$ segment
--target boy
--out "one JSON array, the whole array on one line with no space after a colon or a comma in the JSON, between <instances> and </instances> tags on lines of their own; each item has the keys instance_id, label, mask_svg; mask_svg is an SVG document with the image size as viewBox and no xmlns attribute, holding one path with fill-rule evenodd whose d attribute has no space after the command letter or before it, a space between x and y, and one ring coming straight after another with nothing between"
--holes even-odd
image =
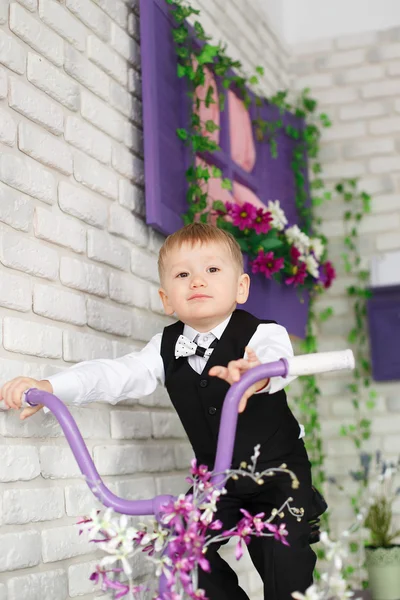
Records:
<instances>
[{"instance_id":1,"label":"boy","mask_svg":"<svg viewBox=\"0 0 400 600\"><path fill-rule=\"evenodd\" d=\"M5 384L0 394L10 408L20 408L22 393L32 386L53 393L67 403L82 404L92 401L117 402L128 397L137 398L152 393L158 383L164 384L185 429L199 463L213 467L222 404L229 386L247 370L259 364L294 355L285 328L269 321L262 321L235 307L246 302L249 292L249 276L244 273L241 250L231 235L210 225L194 223L183 228L167 238L159 254L160 294L166 315L176 315L179 320L152 338L144 349L115 360L98 360L81 363L42 382L20 377ZM315 556L308 543L310 529L308 522L312 495L310 465L301 439L299 425L288 407L283 387L289 379L276 378L259 382L248 389L241 400L233 461L234 466L249 459L256 444L260 444L259 470L284 463L295 472L300 482L298 490L292 489L289 477L280 474L269 479L261 486L247 478L228 482L228 494L221 497L217 516L228 530L241 518L240 507L254 513L265 512L267 516L291 495L294 506L305 509L305 517L299 521L286 512L284 519L289 532L287 547L271 538L254 538L249 546L250 555L264 582L264 597L269 600L289 600L293 591L304 591L312 582ZM211 564L211 573L199 572L199 583L210 600L248 600L248 596L239 586L236 574L218 554L216 546L212 544L207 554ZM40 407L23 409L21 419L34 414Z\"/></svg>"}]
</instances>

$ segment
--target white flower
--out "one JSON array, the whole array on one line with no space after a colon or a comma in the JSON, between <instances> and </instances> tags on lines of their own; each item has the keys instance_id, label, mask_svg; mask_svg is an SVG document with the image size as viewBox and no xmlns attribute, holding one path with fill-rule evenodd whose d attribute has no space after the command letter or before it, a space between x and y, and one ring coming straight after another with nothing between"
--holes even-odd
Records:
<instances>
[{"instance_id":1,"label":"white flower","mask_svg":"<svg viewBox=\"0 0 400 600\"><path fill-rule=\"evenodd\" d=\"M272 219L271 223L272 227L277 229L280 231L284 229L288 222L284 212L281 208L279 200L269 201L267 206L267 210L271 213Z\"/></svg>"},{"instance_id":2,"label":"white flower","mask_svg":"<svg viewBox=\"0 0 400 600\"><path fill-rule=\"evenodd\" d=\"M325 247L320 238L314 237L316 238L310 238L310 248L313 252L315 256L315 258L319 261L324 253Z\"/></svg>"},{"instance_id":3,"label":"white flower","mask_svg":"<svg viewBox=\"0 0 400 600\"><path fill-rule=\"evenodd\" d=\"M289 242L297 248L303 255L306 254L310 247L310 239L305 233L301 231L297 225L295 225L285 230L285 234Z\"/></svg>"},{"instance_id":4,"label":"white flower","mask_svg":"<svg viewBox=\"0 0 400 600\"><path fill-rule=\"evenodd\" d=\"M305 594L299 593L301 592L294 592L292 593L292 597L296 600L319 600L321 599L321 595L316 585L314 584L307 589Z\"/></svg>"},{"instance_id":5,"label":"white flower","mask_svg":"<svg viewBox=\"0 0 400 600\"><path fill-rule=\"evenodd\" d=\"M306 265L307 270L314 278L318 279L319 275L319 265L316 259L312 255L308 255L305 259L304 261Z\"/></svg>"}]
</instances>

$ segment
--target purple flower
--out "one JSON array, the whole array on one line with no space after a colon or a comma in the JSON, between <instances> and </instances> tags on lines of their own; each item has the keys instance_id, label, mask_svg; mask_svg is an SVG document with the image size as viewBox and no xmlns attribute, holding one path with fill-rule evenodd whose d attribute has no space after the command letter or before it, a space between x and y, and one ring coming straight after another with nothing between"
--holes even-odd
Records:
<instances>
[{"instance_id":1,"label":"purple flower","mask_svg":"<svg viewBox=\"0 0 400 600\"><path fill-rule=\"evenodd\" d=\"M330 261L327 261L320 266L320 275L319 280L326 290L328 288L332 285L333 280L336 278L336 273L335 269Z\"/></svg>"},{"instance_id":2,"label":"purple flower","mask_svg":"<svg viewBox=\"0 0 400 600\"><path fill-rule=\"evenodd\" d=\"M274 534L274 539L278 541L287 546L289 546L289 544L286 539L288 532L285 528L286 527L283 523L278 526L278 525L270 523L265 522L263 525L269 531Z\"/></svg>"},{"instance_id":3,"label":"purple flower","mask_svg":"<svg viewBox=\"0 0 400 600\"><path fill-rule=\"evenodd\" d=\"M233 225L237 226L240 230L244 230L252 227L257 214L256 208L250 203L247 202L242 205L234 204L231 209L230 212L232 219Z\"/></svg>"},{"instance_id":4,"label":"purple flower","mask_svg":"<svg viewBox=\"0 0 400 600\"><path fill-rule=\"evenodd\" d=\"M299 250L293 245L290 250L291 264L289 268L290 276L284 280L287 285L293 284L295 286L303 284L305 279L307 275L306 265L304 262L300 262L299 259L301 255Z\"/></svg>"},{"instance_id":5,"label":"purple flower","mask_svg":"<svg viewBox=\"0 0 400 600\"><path fill-rule=\"evenodd\" d=\"M272 251L266 253L262 250L260 250L256 258L252 261L251 266L253 273L264 273L265 276L270 279L273 273L275 273L282 269L284 265L284 258L275 258Z\"/></svg>"},{"instance_id":6,"label":"purple flower","mask_svg":"<svg viewBox=\"0 0 400 600\"><path fill-rule=\"evenodd\" d=\"M265 211L262 207L256 210L256 216L254 220L253 226L257 234L263 233L267 233L271 228L271 223L273 219L272 215L269 211Z\"/></svg>"}]
</instances>

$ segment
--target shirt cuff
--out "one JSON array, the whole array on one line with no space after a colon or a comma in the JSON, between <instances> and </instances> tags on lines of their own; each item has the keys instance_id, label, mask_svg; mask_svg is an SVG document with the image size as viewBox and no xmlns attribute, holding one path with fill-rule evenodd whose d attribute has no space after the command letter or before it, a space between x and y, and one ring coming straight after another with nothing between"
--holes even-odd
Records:
<instances>
[{"instance_id":1,"label":"shirt cuff","mask_svg":"<svg viewBox=\"0 0 400 600\"><path fill-rule=\"evenodd\" d=\"M46 378L51 383L53 390L53 395L60 399L64 404L74 404L76 399L81 395L81 383L79 377L70 370L58 373Z\"/></svg>"}]
</instances>

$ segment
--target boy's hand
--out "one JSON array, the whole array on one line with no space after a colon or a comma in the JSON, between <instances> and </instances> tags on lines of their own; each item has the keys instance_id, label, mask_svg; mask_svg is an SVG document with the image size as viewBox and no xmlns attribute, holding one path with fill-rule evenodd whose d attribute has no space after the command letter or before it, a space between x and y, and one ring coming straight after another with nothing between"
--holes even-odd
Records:
<instances>
[{"instance_id":1,"label":"boy's hand","mask_svg":"<svg viewBox=\"0 0 400 600\"><path fill-rule=\"evenodd\" d=\"M244 358L229 362L227 367L217 366L212 367L209 371L209 375L218 377L224 380L231 385L239 380L243 374L250 369L260 365L261 363L252 348L246 347L247 359ZM269 378L259 381L248 388L240 400L239 409L238 409L240 413L244 411L247 404L248 398L268 385L269 381Z\"/></svg>"},{"instance_id":2,"label":"boy's hand","mask_svg":"<svg viewBox=\"0 0 400 600\"><path fill-rule=\"evenodd\" d=\"M25 377L18 377L3 385L3 386L0 390L0 401L3 400L7 407L13 409L20 409L22 404L22 397L24 392L31 388L36 388L53 394L53 390L52 386L48 380L37 380ZM34 407L26 407L20 415L20 419L23 420L39 411L44 405L39 405Z\"/></svg>"}]
</instances>

